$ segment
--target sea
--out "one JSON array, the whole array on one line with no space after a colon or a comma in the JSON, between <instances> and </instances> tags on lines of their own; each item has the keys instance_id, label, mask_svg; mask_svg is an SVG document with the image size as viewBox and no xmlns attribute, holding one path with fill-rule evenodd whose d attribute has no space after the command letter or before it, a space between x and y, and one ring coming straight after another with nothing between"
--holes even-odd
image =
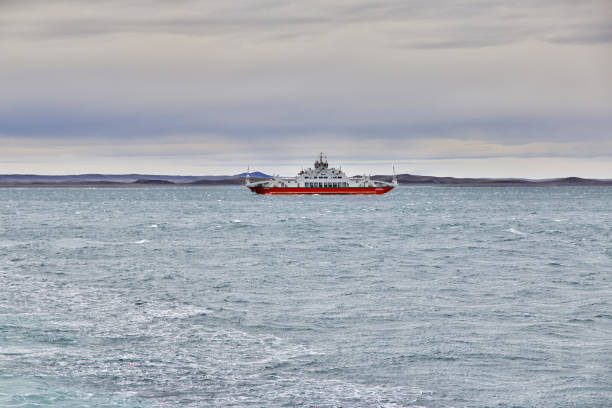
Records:
<instances>
[{"instance_id":1,"label":"sea","mask_svg":"<svg viewBox=\"0 0 612 408\"><path fill-rule=\"evenodd\" d=\"M0 188L0 407L612 407L612 187L472 187L404 186L380 196L274 196L254 194L244 187L143 187L129 188Z\"/></svg>"}]
</instances>

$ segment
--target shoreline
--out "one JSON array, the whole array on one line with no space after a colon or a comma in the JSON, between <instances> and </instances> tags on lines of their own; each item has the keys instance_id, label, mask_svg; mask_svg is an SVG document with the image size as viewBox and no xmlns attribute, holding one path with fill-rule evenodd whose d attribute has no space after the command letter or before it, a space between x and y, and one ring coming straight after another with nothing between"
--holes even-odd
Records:
<instances>
[{"instance_id":1,"label":"shoreline","mask_svg":"<svg viewBox=\"0 0 612 408\"><path fill-rule=\"evenodd\" d=\"M0 188L146 188L153 187L157 188L168 187L186 188L203 187L240 187L245 184L216 182L217 183L140 183L118 182L44 182L22 183L4 183L0 182ZM459 182L453 183L419 182L408 182L400 183L398 187L420 186L439 187L552 187L570 187L581 186L612 187L612 181L594 181L592 182L529 182L519 183L497 182Z\"/></svg>"},{"instance_id":2,"label":"shoreline","mask_svg":"<svg viewBox=\"0 0 612 408\"><path fill-rule=\"evenodd\" d=\"M243 186L245 181L244 177L228 176L186 176L146 175L73 175L55 176L33 175L0 175L0 187L97 187L103 188L108 187L130 188L151 187L198 187L221 186ZM446 186L469 187L531 187L554 186L612 186L612 179L588 179L576 177L570 177L550 179L479 178L462 178L425 176L406 174L398 174L397 179L400 186ZM393 177L389 175L374 175L371 179L390 182ZM263 181L269 178L257 177L251 177L251 181Z\"/></svg>"}]
</instances>

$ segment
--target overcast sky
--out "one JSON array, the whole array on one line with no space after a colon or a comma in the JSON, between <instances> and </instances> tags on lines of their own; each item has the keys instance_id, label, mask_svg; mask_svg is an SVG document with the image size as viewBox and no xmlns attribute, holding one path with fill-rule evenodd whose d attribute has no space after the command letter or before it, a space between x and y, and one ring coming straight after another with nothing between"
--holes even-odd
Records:
<instances>
[{"instance_id":1,"label":"overcast sky","mask_svg":"<svg viewBox=\"0 0 612 408\"><path fill-rule=\"evenodd\" d=\"M539 178L569 176L612 178L612 0L457 1L453 0L327 0L323 1L259 0L209 1L115 0L70 1L0 0L0 173L74 174L79 173L233 174L250 169L293 176L301 166L311 166L319 151L327 152L331 165L340 165L350 173L390 173L393 163L399 172L430 175Z\"/></svg>"}]
</instances>

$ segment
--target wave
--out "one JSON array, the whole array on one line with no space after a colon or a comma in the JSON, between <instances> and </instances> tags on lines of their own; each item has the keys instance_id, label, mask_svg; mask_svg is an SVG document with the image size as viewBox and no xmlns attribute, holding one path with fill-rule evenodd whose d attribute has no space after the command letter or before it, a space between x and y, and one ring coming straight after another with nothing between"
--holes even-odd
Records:
<instances>
[{"instance_id":1,"label":"wave","mask_svg":"<svg viewBox=\"0 0 612 408\"><path fill-rule=\"evenodd\" d=\"M137 244L142 244L150 242L148 239L144 239L140 240L132 242L130 243Z\"/></svg>"}]
</instances>

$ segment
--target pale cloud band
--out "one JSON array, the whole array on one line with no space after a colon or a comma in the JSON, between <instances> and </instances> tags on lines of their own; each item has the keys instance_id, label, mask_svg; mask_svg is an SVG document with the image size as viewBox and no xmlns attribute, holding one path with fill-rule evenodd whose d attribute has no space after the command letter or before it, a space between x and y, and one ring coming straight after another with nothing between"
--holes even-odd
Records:
<instances>
[{"instance_id":1,"label":"pale cloud band","mask_svg":"<svg viewBox=\"0 0 612 408\"><path fill-rule=\"evenodd\" d=\"M459 1L445 0L433 2L421 0L344 1L340 0L312 1L260 1L246 0L227 2L201 1L121 1L113 0L87 1L47 1L24 0L1 2L3 36L33 38L78 37L94 35L122 33L165 33L204 36L234 35L280 41L305 36L329 36L350 32L353 36L367 26L368 34L391 46L423 48L445 48L489 46L533 39L556 42L583 43L612 42L612 5L606 0L577 1L528 0L509 2L500 0L482 1L467 0Z\"/></svg>"}]
</instances>

